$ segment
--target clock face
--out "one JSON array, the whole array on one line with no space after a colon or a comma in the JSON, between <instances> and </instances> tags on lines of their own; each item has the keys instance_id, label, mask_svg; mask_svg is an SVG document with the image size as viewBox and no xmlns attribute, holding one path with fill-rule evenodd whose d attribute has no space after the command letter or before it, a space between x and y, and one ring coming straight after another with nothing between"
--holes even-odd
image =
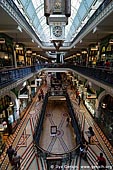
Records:
<instances>
[{"instance_id":1,"label":"clock face","mask_svg":"<svg viewBox=\"0 0 113 170\"><path fill-rule=\"evenodd\" d=\"M62 27L60 26L54 26L53 29L53 35L57 37L60 37L62 34Z\"/></svg>"}]
</instances>

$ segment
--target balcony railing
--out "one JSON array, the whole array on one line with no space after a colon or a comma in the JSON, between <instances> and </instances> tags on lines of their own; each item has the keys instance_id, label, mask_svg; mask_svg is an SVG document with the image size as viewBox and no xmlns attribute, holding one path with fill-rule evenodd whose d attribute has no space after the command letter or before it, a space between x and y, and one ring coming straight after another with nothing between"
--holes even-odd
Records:
<instances>
[{"instance_id":1,"label":"balcony railing","mask_svg":"<svg viewBox=\"0 0 113 170\"><path fill-rule=\"evenodd\" d=\"M108 69L95 67L96 68L90 67L78 66L66 64L57 64L53 65L49 64L43 64L39 65L26 67L15 68L9 69L4 69L0 70L0 88L2 89L4 87L8 86L8 85L17 81L25 77L31 75L30 74L34 74L36 73L40 70L44 68L69 68L81 74L89 77L100 82L101 82L106 85L111 86L113 85L113 71L112 69ZM34 76L32 75L30 76Z\"/></svg>"},{"instance_id":2,"label":"balcony railing","mask_svg":"<svg viewBox=\"0 0 113 170\"><path fill-rule=\"evenodd\" d=\"M21 67L8 69L4 69L0 70L0 88L2 88L9 85L10 84L15 82L31 74L36 72L45 66L43 65L37 65L37 66Z\"/></svg>"},{"instance_id":3,"label":"balcony railing","mask_svg":"<svg viewBox=\"0 0 113 170\"><path fill-rule=\"evenodd\" d=\"M90 67L76 66L72 66L70 67L69 65L69 69L70 68L84 75L92 78L98 81L106 84L110 86L113 85L113 70L109 69L101 68L96 67L98 68L94 67L96 68Z\"/></svg>"}]
</instances>

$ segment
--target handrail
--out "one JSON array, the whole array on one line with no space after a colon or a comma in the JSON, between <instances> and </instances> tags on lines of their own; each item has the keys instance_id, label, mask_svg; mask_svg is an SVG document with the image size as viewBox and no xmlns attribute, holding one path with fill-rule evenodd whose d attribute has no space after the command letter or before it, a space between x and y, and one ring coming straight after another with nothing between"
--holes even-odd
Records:
<instances>
[{"instance_id":1,"label":"handrail","mask_svg":"<svg viewBox=\"0 0 113 170\"><path fill-rule=\"evenodd\" d=\"M87 154L87 158L88 162L92 168L93 170L93 167L97 166L96 165L97 156L98 156L92 149L89 145L88 147Z\"/></svg>"},{"instance_id":2,"label":"handrail","mask_svg":"<svg viewBox=\"0 0 113 170\"><path fill-rule=\"evenodd\" d=\"M1 69L0 72L0 88L6 87L6 86L10 85L10 84L15 82L23 78L24 78L29 75L32 74L36 73L37 71L45 67L45 66L41 64L41 65L28 66L24 67L13 68L7 69Z\"/></svg>"},{"instance_id":3,"label":"handrail","mask_svg":"<svg viewBox=\"0 0 113 170\"><path fill-rule=\"evenodd\" d=\"M47 97L54 96L65 96L66 92L66 90L49 90L48 93L49 96Z\"/></svg>"},{"instance_id":4,"label":"handrail","mask_svg":"<svg viewBox=\"0 0 113 170\"><path fill-rule=\"evenodd\" d=\"M66 158L71 156L72 157L76 154L80 153L79 152L80 142L80 133L79 129L77 125L77 123L75 119L74 114L70 105L69 99L67 98L69 98L68 94L65 93L65 97L66 97L69 109L69 112L71 113L69 113L72 119L72 123L74 130L75 128L75 132L77 135L77 146L73 148L74 149L68 151L65 153L63 153L59 154L50 152L46 150L45 150L39 146L39 141L42 128L43 121L45 113L46 106L49 95L49 93L47 93L45 97L45 99L42 107L43 109L40 115L40 116L37 127L36 128L34 134L34 145L37 149L38 154L43 157L50 157L52 156L57 157L61 157L65 159Z\"/></svg>"},{"instance_id":5,"label":"handrail","mask_svg":"<svg viewBox=\"0 0 113 170\"><path fill-rule=\"evenodd\" d=\"M48 93L46 93L45 96L42 107L41 113L39 118L38 123L34 131L34 133L33 137L36 144L37 146L39 143L39 141L42 129L43 122L45 114L46 107L48 99Z\"/></svg>"},{"instance_id":6,"label":"handrail","mask_svg":"<svg viewBox=\"0 0 113 170\"><path fill-rule=\"evenodd\" d=\"M69 97L68 93L66 93L66 97L67 103L69 109L69 113L71 118L72 125L74 129L77 139L77 143L81 143L82 142L80 129L79 128L77 120L76 121L74 110Z\"/></svg>"},{"instance_id":7,"label":"handrail","mask_svg":"<svg viewBox=\"0 0 113 170\"><path fill-rule=\"evenodd\" d=\"M107 83L109 85L113 85L113 70L108 69L104 69L89 67L80 66L76 66L72 65L74 66L70 66L68 67L82 74L95 79L96 81L97 79L100 83L102 80L103 83Z\"/></svg>"},{"instance_id":8,"label":"handrail","mask_svg":"<svg viewBox=\"0 0 113 170\"><path fill-rule=\"evenodd\" d=\"M1 69L0 72L0 88L6 87L7 86L12 83L16 82L16 81L25 77L31 74L35 74L40 70L46 68L64 68L71 69L80 73L84 75L88 76L92 78L92 77L96 80L101 81L106 84L106 82L109 86L113 85L113 70L111 69L102 68L94 67L96 68L90 67L88 67L77 65L78 66L66 64L57 64L53 65L49 64L38 64L38 65L23 67L7 69Z\"/></svg>"},{"instance_id":9,"label":"handrail","mask_svg":"<svg viewBox=\"0 0 113 170\"><path fill-rule=\"evenodd\" d=\"M67 155L69 156L70 154L71 156L76 153L77 155L79 152L79 150L80 144L75 147L74 148L70 150L65 152L66 153L53 153L46 150L41 147L34 142L34 146L37 148L38 154L42 154L41 155L43 154L47 156L52 156L56 157L54 156L59 157L63 157Z\"/></svg>"}]
</instances>

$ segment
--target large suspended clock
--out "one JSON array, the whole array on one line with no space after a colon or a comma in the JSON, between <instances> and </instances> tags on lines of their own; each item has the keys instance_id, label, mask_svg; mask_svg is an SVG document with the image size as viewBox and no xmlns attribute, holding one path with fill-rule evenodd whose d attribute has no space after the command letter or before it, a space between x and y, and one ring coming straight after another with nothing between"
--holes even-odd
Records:
<instances>
[{"instance_id":1,"label":"large suspended clock","mask_svg":"<svg viewBox=\"0 0 113 170\"><path fill-rule=\"evenodd\" d=\"M54 26L53 29L53 35L56 37L60 37L62 34L62 27L60 26Z\"/></svg>"},{"instance_id":2,"label":"large suspended clock","mask_svg":"<svg viewBox=\"0 0 113 170\"><path fill-rule=\"evenodd\" d=\"M52 23L50 26L50 40L64 40L65 38L65 25L64 25L61 23Z\"/></svg>"}]
</instances>

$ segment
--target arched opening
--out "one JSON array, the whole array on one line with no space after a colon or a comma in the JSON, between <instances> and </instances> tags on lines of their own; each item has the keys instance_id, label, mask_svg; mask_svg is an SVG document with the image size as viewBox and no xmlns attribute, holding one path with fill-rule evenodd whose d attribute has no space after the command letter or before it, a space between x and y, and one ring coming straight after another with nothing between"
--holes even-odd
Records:
<instances>
[{"instance_id":1,"label":"arched opening","mask_svg":"<svg viewBox=\"0 0 113 170\"><path fill-rule=\"evenodd\" d=\"M109 141L111 141L112 146L113 144L113 97L111 95L107 94L105 95L101 98L101 99L99 104L101 109L100 108L99 121L98 119L101 128L102 128L106 136L108 137Z\"/></svg>"}]
</instances>

